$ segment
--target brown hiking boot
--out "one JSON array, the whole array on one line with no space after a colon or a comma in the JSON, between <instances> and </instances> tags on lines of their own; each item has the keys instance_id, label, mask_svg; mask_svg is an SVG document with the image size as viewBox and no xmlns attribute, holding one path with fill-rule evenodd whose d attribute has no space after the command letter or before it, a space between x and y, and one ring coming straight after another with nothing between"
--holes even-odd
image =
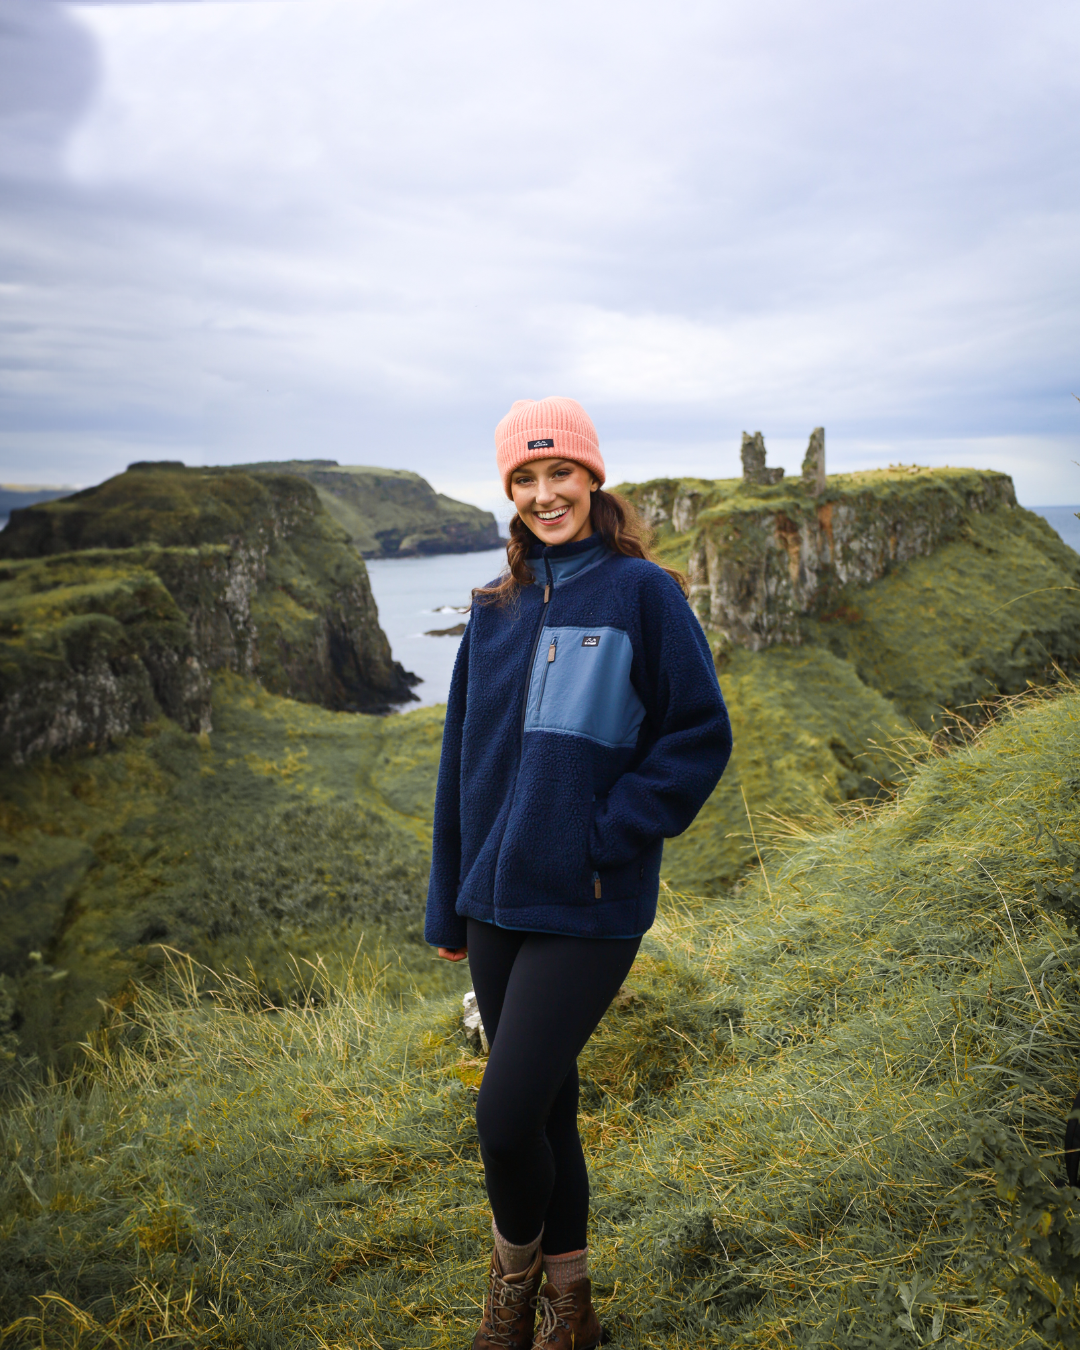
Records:
<instances>
[{"instance_id":1,"label":"brown hiking boot","mask_svg":"<svg viewBox=\"0 0 1080 1350\"><path fill-rule=\"evenodd\" d=\"M530 1350L532 1345L537 1293L542 1277L542 1257L539 1247L533 1263L527 1271L503 1275L497 1252L493 1250L483 1320L473 1342L473 1350Z\"/></svg>"},{"instance_id":2,"label":"brown hiking boot","mask_svg":"<svg viewBox=\"0 0 1080 1350\"><path fill-rule=\"evenodd\" d=\"M591 1350L608 1342L608 1334L601 1326L591 1301L591 1280L586 1278L570 1284L563 1294L551 1283L546 1284L540 1292L538 1303L542 1320L533 1343L533 1350Z\"/></svg>"}]
</instances>

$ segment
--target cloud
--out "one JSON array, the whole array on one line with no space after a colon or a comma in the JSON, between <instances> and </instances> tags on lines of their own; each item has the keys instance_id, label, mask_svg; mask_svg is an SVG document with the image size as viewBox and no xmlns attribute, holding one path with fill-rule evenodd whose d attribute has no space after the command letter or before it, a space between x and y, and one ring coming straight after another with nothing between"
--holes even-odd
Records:
<instances>
[{"instance_id":1,"label":"cloud","mask_svg":"<svg viewBox=\"0 0 1080 1350\"><path fill-rule=\"evenodd\" d=\"M87 105L95 87L97 71L96 48L91 36L58 5L37 0L4 0L0 5L0 181L14 177L35 180L57 174L66 136Z\"/></svg>"},{"instance_id":2,"label":"cloud","mask_svg":"<svg viewBox=\"0 0 1080 1350\"><path fill-rule=\"evenodd\" d=\"M491 0L259 0L62 7L47 0L0 0L0 63L16 16L37 77L0 108L1 165L16 184L0 232L4 476L92 480L136 457L182 454L212 462L297 454L418 468L448 490L489 480L492 426L514 397L565 391L587 402L615 459L636 465L654 453L667 473L737 453L739 430L762 428L771 443L795 446L822 421L834 446L888 460L934 441L993 457L1022 444L1017 470L1048 483L1079 416L1068 397L1080 348L1077 169L1070 136L1080 111L1075 77L1080 35L1063 0L1027 6L917 3L889 10L836 0L809 7L784 0L656 7L640 1L507 6ZM1072 476L1061 473L1061 500L1076 500Z\"/></svg>"}]
</instances>

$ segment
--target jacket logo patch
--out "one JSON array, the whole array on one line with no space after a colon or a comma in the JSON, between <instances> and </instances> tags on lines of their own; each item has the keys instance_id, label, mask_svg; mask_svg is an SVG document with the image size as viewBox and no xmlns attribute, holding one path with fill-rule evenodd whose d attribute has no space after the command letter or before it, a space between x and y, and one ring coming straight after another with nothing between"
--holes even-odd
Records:
<instances>
[{"instance_id":1,"label":"jacket logo patch","mask_svg":"<svg viewBox=\"0 0 1080 1350\"><path fill-rule=\"evenodd\" d=\"M581 646L585 647L597 647L600 642L600 635L587 635L583 637Z\"/></svg>"},{"instance_id":2,"label":"jacket logo patch","mask_svg":"<svg viewBox=\"0 0 1080 1350\"><path fill-rule=\"evenodd\" d=\"M527 442L527 447L530 450L545 449L554 449L554 442L553 438L544 438Z\"/></svg>"}]
</instances>

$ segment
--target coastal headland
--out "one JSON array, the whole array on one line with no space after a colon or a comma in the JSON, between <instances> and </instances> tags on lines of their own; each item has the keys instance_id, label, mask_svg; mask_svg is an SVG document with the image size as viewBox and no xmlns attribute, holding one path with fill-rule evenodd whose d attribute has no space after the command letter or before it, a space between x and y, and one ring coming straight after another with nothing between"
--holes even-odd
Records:
<instances>
[{"instance_id":1,"label":"coastal headland","mask_svg":"<svg viewBox=\"0 0 1080 1350\"><path fill-rule=\"evenodd\" d=\"M470 1105L483 1068L459 1027L467 972L432 960L420 929L443 710L355 716L403 704L410 687L379 629L356 539L306 474L136 466L97 489L19 512L0 538L0 670L6 764L0 772L0 1011L12 1103L6 1117L8 1248L0 1292L14 1344L75 1345L87 1331L137 1346L169 1331L184 1345L255 1344L273 1322L283 1344L338 1343L378 1313L390 1345L450 1346L465 1330L484 1210ZM594 1155L601 1311L632 1345L759 1343L908 1344L914 1334L1004 1348L1033 1333L1063 1342L1080 1320L1070 1236L1080 1228L1073 1192L1054 1185L1080 1030L1073 949L1080 912L1077 786L1080 557L1016 498L1005 474L914 467L786 480L752 461L740 480L662 479L620 486L654 528L663 560L684 569L735 724L732 767L690 831L667 845L660 923L582 1063L585 1128ZM434 1176L457 1216L430 1208Z\"/></svg>"}]
</instances>

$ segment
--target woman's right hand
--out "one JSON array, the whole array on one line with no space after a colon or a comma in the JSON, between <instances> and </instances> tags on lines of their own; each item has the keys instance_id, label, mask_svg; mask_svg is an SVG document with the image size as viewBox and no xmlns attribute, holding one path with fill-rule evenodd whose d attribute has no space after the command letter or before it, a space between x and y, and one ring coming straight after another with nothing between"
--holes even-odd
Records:
<instances>
[{"instance_id":1,"label":"woman's right hand","mask_svg":"<svg viewBox=\"0 0 1080 1350\"><path fill-rule=\"evenodd\" d=\"M466 958L467 954L467 947L452 949L440 946L437 950L437 955L441 958L455 962Z\"/></svg>"}]
</instances>

